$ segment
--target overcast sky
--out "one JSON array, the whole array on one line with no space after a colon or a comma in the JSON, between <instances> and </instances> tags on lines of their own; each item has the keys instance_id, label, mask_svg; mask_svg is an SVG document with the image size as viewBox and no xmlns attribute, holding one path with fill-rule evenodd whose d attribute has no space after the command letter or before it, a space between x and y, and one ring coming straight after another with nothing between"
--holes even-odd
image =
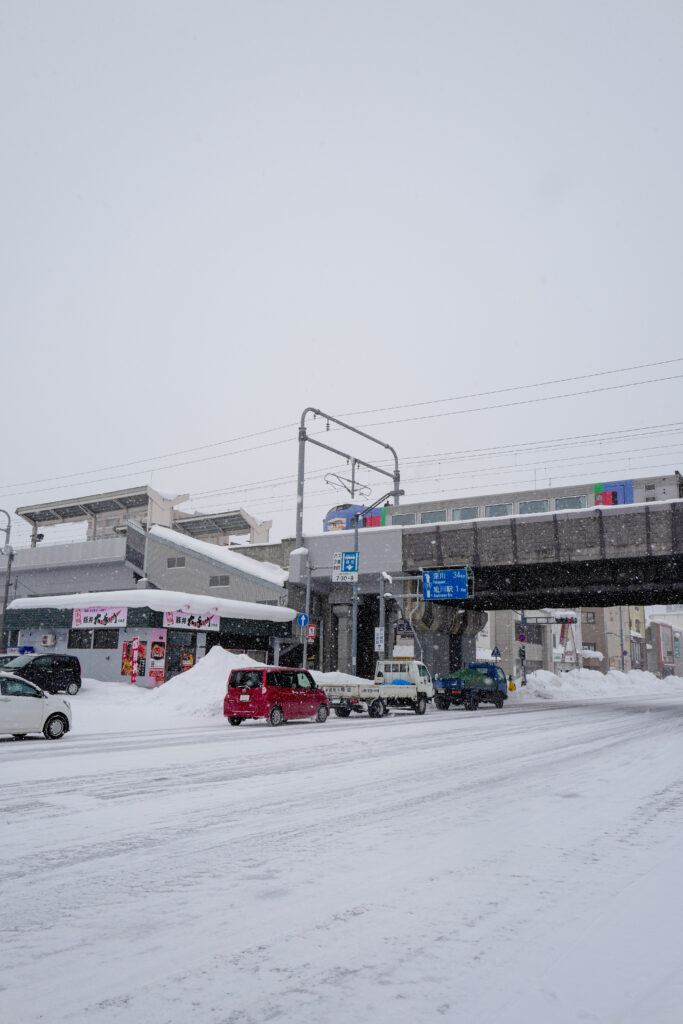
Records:
<instances>
[{"instance_id":1,"label":"overcast sky","mask_svg":"<svg viewBox=\"0 0 683 1024\"><path fill-rule=\"evenodd\" d=\"M592 374L681 358L683 7L680 2L509 0L290 2L4 0L0 5L0 88L3 134L0 196L4 442L0 449L0 505L6 508L148 483L166 491L191 492L187 510L240 507L275 521L274 536L293 535L297 422L308 405L345 417L396 447L402 461L407 500L559 483L670 472L683 466L681 361L598 377ZM336 458L310 450L306 527L317 528L325 511L345 498L323 481ZM529 442L635 430L622 440L528 451ZM370 456L349 434L329 433L330 444ZM471 398L465 396L573 377L576 381ZM427 462L430 453L470 453L491 448L494 454ZM384 478L365 475L377 498L387 489ZM26 543L29 529L14 521L15 543ZM224 442L280 427L287 428L222 446ZM602 388L597 394L537 399Z\"/></svg>"}]
</instances>

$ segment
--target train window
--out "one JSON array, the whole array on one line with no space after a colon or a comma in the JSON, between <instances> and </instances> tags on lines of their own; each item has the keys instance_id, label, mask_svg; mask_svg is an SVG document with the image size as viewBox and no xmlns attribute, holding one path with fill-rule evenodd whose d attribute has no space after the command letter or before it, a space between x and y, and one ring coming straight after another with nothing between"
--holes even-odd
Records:
<instances>
[{"instance_id":1,"label":"train window","mask_svg":"<svg viewBox=\"0 0 683 1024\"><path fill-rule=\"evenodd\" d=\"M396 514L392 516L392 525L414 525L416 522L416 513L404 513L402 514Z\"/></svg>"},{"instance_id":2,"label":"train window","mask_svg":"<svg viewBox=\"0 0 683 1024\"><path fill-rule=\"evenodd\" d=\"M446 512L445 508L440 510L434 510L422 512L420 518L421 524L441 522L446 520Z\"/></svg>"},{"instance_id":3,"label":"train window","mask_svg":"<svg viewBox=\"0 0 683 1024\"><path fill-rule=\"evenodd\" d=\"M465 507L452 510L452 519L455 521L459 521L475 519L479 517L479 507Z\"/></svg>"},{"instance_id":4,"label":"train window","mask_svg":"<svg viewBox=\"0 0 683 1024\"><path fill-rule=\"evenodd\" d=\"M578 495L580 496L558 497L555 501L555 506L556 510L577 509L581 509L586 508L586 495Z\"/></svg>"},{"instance_id":5,"label":"train window","mask_svg":"<svg viewBox=\"0 0 683 1024\"><path fill-rule=\"evenodd\" d=\"M549 507L549 503L547 499L541 500L534 500L520 501L519 506L519 513L523 515L548 512Z\"/></svg>"},{"instance_id":6,"label":"train window","mask_svg":"<svg viewBox=\"0 0 683 1024\"><path fill-rule=\"evenodd\" d=\"M513 514L513 503L500 503L502 504L497 504L485 506L485 517L495 517L508 516Z\"/></svg>"}]
</instances>

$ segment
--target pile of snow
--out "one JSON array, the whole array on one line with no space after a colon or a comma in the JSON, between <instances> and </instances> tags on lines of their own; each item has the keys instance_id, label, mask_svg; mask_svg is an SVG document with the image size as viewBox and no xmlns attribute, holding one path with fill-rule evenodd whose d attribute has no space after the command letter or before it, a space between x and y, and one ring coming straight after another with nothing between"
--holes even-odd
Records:
<instances>
[{"instance_id":1,"label":"pile of snow","mask_svg":"<svg viewBox=\"0 0 683 1024\"><path fill-rule=\"evenodd\" d=\"M225 696L227 680L232 669L256 667L261 664L245 654L235 654L215 645L205 657L201 658L191 669L172 678L163 685L149 692L151 702L164 711L184 717L212 718L223 714L223 700Z\"/></svg>"},{"instance_id":2,"label":"pile of snow","mask_svg":"<svg viewBox=\"0 0 683 1024\"><path fill-rule=\"evenodd\" d=\"M171 679L161 687L149 692L151 703L167 712L186 718L190 717L209 719L222 716L227 680L232 669L257 667L263 664L244 654L234 654L216 645L215 647L191 669ZM312 674L318 685L324 688L326 683L368 682L341 672L324 673L313 670Z\"/></svg>"},{"instance_id":3,"label":"pile of snow","mask_svg":"<svg viewBox=\"0 0 683 1024\"><path fill-rule=\"evenodd\" d=\"M71 700L75 731L80 733L138 731L181 727L188 724L216 723L221 721L227 680L232 669L255 667L260 664L246 655L236 655L216 646L191 669L171 679L159 688L151 689L131 685L130 681L106 682L85 678L80 693ZM558 675L540 670L529 675L526 687L519 687L508 695L512 701L565 700L592 698L671 694L683 695L683 678L669 677L662 680L648 672L634 671L627 673L612 671L606 675L589 669L571 671ZM346 673L313 671L312 675L319 686L366 682Z\"/></svg>"},{"instance_id":4,"label":"pile of snow","mask_svg":"<svg viewBox=\"0 0 683 1024\"><path fill-rule=\"evenodd\" d=\"M605 674L598 671L584 668L572 670L558 675L547 671L539 670L528 675L526 687L518 687L513 696L521 700L555 699L566 700L602 697L644 696L651 694L661 694L672 693L683 695L683 678L671 676L660 679L650 672L634 670L626 674L614 669Z\"/></svg>"}]
</instances>

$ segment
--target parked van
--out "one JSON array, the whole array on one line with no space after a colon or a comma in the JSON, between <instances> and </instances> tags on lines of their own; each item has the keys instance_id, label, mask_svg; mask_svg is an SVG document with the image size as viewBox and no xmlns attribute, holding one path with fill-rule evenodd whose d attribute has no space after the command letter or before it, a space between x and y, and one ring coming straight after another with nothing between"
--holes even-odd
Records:
<instances>
[{"instance_id":1,"label":"parked van","mask_svg":"<svg viewBox=\"0 0 683 1024\"><path fill-rule=\"evenodd\" d=\"M277 726L288 720L314 717L317 722L324 723L329 715L329 702L325 691L317 686L311 674L301 669L274 667L250 669L235 669L231 671L224 700L224 714L232 726L239 726L246 719L266 718L271 726Z\"/></svg>"},{"instance_id":2,"label":"parked van","mask_svg":"<svg viewBox=\"0 0 683 1024\"><path fill-rule=\"evenodd\" d=\"M81 687L81 667L78 658L72 655L52 654L26 654L17 656L3 666L4 669L34 683L46 692L54 694L63 691L72 696L77 694Z\"/></svg>"}]
</instances>

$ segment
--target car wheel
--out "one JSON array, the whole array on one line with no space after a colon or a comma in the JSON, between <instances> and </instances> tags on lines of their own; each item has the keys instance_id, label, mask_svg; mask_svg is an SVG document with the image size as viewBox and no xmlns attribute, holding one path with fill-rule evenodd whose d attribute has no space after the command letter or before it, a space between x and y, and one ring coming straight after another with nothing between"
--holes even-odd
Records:
<instances>
[{"instance_id":1,"label":"car wheel","mask_svg":"<svg viewBox=\"0 0 683 1024\"><path fill-rule=\"evenodd\" d=\"M476 711L478 708L478 702L475 700L470 700L465 703L465 709L469 711Z\"/></svg>"},{"instance_id":2,"label":"car wheel","mask_svg":"<svg viewBox=\"0 0 683 1024\"><path fill-rule=\"evenodd\" d=\"M342 707L338 707L334 709L335 716L342 718L349 718L351 713L350 708Z\"/></svg>"},{"instance_id":3,"label":"car wheel","mask_svg":"<svg viewBox=\"0 0 683 1024\"><path fill-rule=\"evenodd\" d=\"M418 697L415 707L415 713L418 715L424 715L426 711L427 707L427 701L426 696L422 695Z\"/></svg>"},{"instance_id":4,"label":"car wheel","mask_svg":"<svg viewBox=\"0 0 683 1024\"><path fill-rule=\"evenodd\" d=\"M444 711L449 709L450 705L450 701L445 697L440 695L435 697L435 705L438 710Z\"/></svg>"},{"instance_id":5,"label":"car wheel","mask_svg":"<svg viewBox=\"0 0 683 1024\"><path fill-rule=\"evenodd\" d=\"M71 696L76 695L79 691L80 687L77 683L73 682L68 684L66 688L66 693Z\"/></svg>"},{"instance_id":6,"label":"car wheel","mask_svg":"<svg viewBox=\"0 0 683 1024\"><path fill-rule=\"evenodd\" d=\"M46 722L43 729L44 736L48 739L58 739L62 737L66 731L66 721L62 715L56 714L50 717Z\"/></svg>"},{"instance_id":7,"label":"car wheel","mask_svg":"<svg viewBox=\"0 0 683 1024\"><path fill-rule=\"evenodd\" d=\"M282 725L284 721L284 715L282 709L278 706L276 706L271 709L268 719L269 724L274 727Z\"/></svg>"},{"instance_id":8,"label":"car wheel","mask_svg":"<svg viewBox=\"0 0 683 1024\"><path fill-rule=\"evenodd\" d=\"M21 733L19 734L13 734L14 739L17 740L22 740L26 737L26 733Z\"/></svg>"},{"instance_id":9,"label":"car wheel","mask_svg":"<svg viewBox=\"0 0 683 1024\"><path fill-rule=\"evenodd\" d=\"M317 711L316 718L316 722L323 723L328 719L329 711L326 705L320 704Z\"/></svg>"},{"instance_id":10,"label":"car wheel","mask_svg":"<svg viewBox=\"0 0 683 1024\"><path fill-rule=\"evenodd\" d=\"M238 726L242 724L243 720L241 717L230 716L228 719L230 726Z\"/></svg>"}]
</instances>

